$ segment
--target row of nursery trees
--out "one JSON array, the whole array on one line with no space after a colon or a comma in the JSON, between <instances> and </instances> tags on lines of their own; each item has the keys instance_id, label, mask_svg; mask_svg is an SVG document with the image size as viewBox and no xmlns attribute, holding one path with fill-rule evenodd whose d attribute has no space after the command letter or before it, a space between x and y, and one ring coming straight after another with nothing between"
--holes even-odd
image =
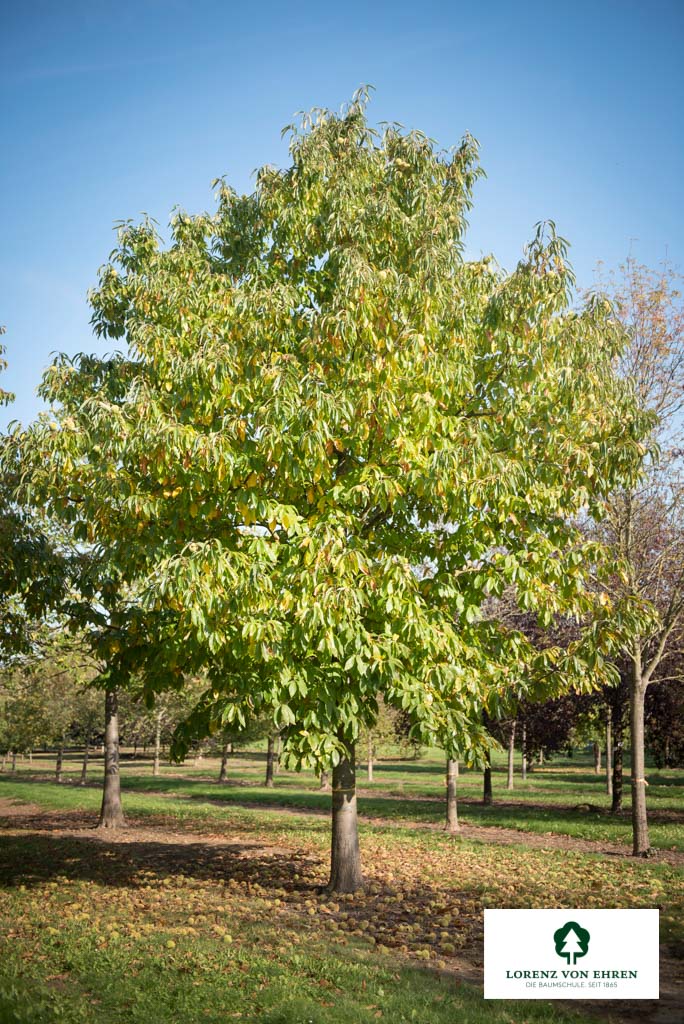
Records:
<instances>
[{"instance_id":1,"label":"row of nursery trees","mask_svg":"<svg viewBox=\"0 0 684 1024\"><path fill-rule=\"evenodd\" d=\"M0 672L0 768L16 769L17 756L33 760L33 752L51 750L55 756L54 781L62 782L65 751L77 749L81 752L80 784L86 784L92 747L102 747L102 692L97 688L98 677L84 644L77 645L63 637L52 649L39 649ZM532 769L561 752L572 757L575 750L593 747L595 773L604 772L608 795L612 796L612 812L623 810L623 753L625 732L628 725L628 683L623 677L618 684L589 693L572 693L541 703L517 702L514 717L485 721L490 737L508 751L507 789L512 790L518 761L523 782ZM176 730L183 725L207 687L202 679L189 679L181 692L159 693L152 708L144 705L142 688L132 687L119 695L120 746L127 746L134 762L141 756L152 761L152 776L159 776L163 756L168 758ZM684 678L679 675L650 687L645 702L645 746L658 767L681 767L684 763ZM237 748L266 744L265 786L273 787L283 738L268 717L251 719L246 728L234 725L223 726L218 733L197 742L192 753L197 766L205 755L220 757L219 782L228 782L228 758ZM405 715L381 703L373 726L362 728L359 738L360 757L371 782L377 762L389 753L416 758L422 754ZM484 765L484 801L492 801L490 766ZM452 809L447 816L449 828L457 824L455 782L451 787ZM329 788L328 771L320 771L320 788ZM455 779L458 766L450 766Z\"/></svg>"},{"instance_id":2,"label":"row of nursery trees","mask_svg":"<svg viewBox=\"0 0 684 1024\"><path fill-rule=\"evenodd\" d=\"M21 622L39 614L47 631L64 622L84 637L106 700L103 827L120 824L116 699L135 685L150 706L200 676L205 689L174 737L174 755L226 727L265 717L282 736L285 763L332 771L331 889L351 892L362 885L356 809L355 750L361 728L372 728L381 702L406 716L415 740L443 748L451 762L486 765L491 738L486 721L515 717L517 704L613 685L628 666L634 854L648 854L644 767L644 700L681 630L684 599L681 508L682 309L667 275L648 276L631 262L613 300L590 295L575 306L566 244L551 225L541 226L515 270L505 273L491 258L469 261L462 255L466 218L480 171L474 138L445 153L423 134L391 123L378 132L368 125L363 91L339 114L318 110L289 127L290 165L260 169L253 193L241 196L220 180L215 212L194 216L177 211L164 245L151 222L120 224L118 242L90 297L95 333L124 347L110 355L59 356L46 372L40 392L50 411L4 438L2 606L5 647L19 634L31 646Z\"/></svg>"}]
</instances>

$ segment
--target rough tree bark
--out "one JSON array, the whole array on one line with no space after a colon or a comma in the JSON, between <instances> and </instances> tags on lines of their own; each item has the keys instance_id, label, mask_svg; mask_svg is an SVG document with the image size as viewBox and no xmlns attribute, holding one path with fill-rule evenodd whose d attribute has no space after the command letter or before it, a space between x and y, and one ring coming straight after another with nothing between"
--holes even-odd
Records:
<instances>
[{"instance_id":1,"label":"rough tree bark","mask_svg":"<svg viewBox=\"0 0 684 1024\"><path fill-rule=\"evenodd\" d=\"M457 797L458 761L448 758L446 770L446 817L445 830L452 833L460 830L460 825L458 820Z\"/></svg>"},{"instance_id":2,"label":"rough tree bark","mask_svg":"<svg viewBox=\"0 0 684 1024\"><path fill-rule=\"evenodd\" d=\"M55 767L55 783L62 783L63 758L64 750L64 741L62 740L58 749Z\"/></svg>"},{"instance_id":3,"label":"rough tree bark","mask_svg":"<svg viewBox=\"0 0 684 1024\"><path fill-rule=\"evenodd\" d=\"M232 750L232 745L229 741L223 744L220 768L218 779L218 783L227 783L227 769L228 757Z\"/></svg>"},{"instance_id":4,"label":"rough tree bark","mask_svg":"<svg viewBox=\"0 0 684 1024\"><path fill-rule=\"evenodd\" d=\"M508 744L508 765L507 788L509 790L513 790L514 786L514 765L515 747L516 721L514 720L510 725L509 729Z\"/></svg>"},{"instance_id":5,"label":"rough tree bark","mask_svg":"<svg viewBox=\"0 0 684 1024\"><path fill-rule=\"evenodd\" d=\"M358 832L355 759L355 750L353 742L346 742L346 754L333 769L332 796L332 821L331 872L327 890L334 892L351 893L363 888Z\"/></svg>"},{"instance_id":6,"label":"rough tree bark","mask_svg":"<svg viewBox=\"0 0 684 1024\"><path fill-rule=\"evenodd\" d=\"M267 741L266 775L265 782L266 787L270 788L274 788L274 766L275 738L271 735L269 735Z\"/></svg>"},{"instance_id":7,"label":"rough tree bark","mask_svg":"<svg viewBox=\"0 0 684 1024\"><path fill-rule=\"evenodd\" d=\"M104 776L102 800L99 822L99 828L117 828L126 825L121 800L119 761L118 697L115 689L106 690L105 701L105 739Z\"/></svg>"}]
</instances>

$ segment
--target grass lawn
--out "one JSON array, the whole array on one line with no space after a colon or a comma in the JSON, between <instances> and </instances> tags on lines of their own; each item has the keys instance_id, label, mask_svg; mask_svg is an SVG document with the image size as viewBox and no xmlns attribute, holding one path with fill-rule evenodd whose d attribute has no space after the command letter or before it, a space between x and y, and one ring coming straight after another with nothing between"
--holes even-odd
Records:
<instances>
[{"instance_id":1,"label":"grass lawn","mask_svg":"<svg viewBox=\"0 0 684 1024\"><path fill-rule=\"evenodd\" d=\"M279 773L276 791L261 789L262 759L250 754L233 759L233 786L220 787L208 776L175 777L173 768L154 780L135 762L124 767L125 805L132 825L118 837L101 837L91 829L99 804L99 790L39 781L47 766L38 762L0 778L0 798L33 803L29 817L6 817L0 844L0 927L6 939L0 966L0 1021L162 1024L237 1020L265 1024L362 1024L367 1021L484 1024L585 1020L606 1009L590 1004L483 1002L479 985L483 906L660 907L664 948L675 954L684 939L680 871L671 863L476 842L403 823L410 814L441 816L431 802L441 787L441 764L435 759L380 768L365 804L395 823L362 825L362 853L369 889L361 896L334 899L321 892L327 873L329 826L326 817L245 806L263 800L328 807L330 797L316 792L313 778ZM598 795L584 765L574 784L566 764L535 773L526 800L554 812L552 795L560 803L594 802ZM463 794L479 794L479 777L461 778ZM676 812L678 796L671 785L660 805ZM416 787L418 800L400 801L400 787ZM383 809L392 800L404 806L392 816ZM465 820L475 805L462 806Z\"/></svg>"},{"instance_id":2,"label":"grass lawn","mask_svg":"<svg viewBox=\"0 0 684 1024\"><path fill-rule=\"evenodd\" d=\"M588 754L556 758L541 768L535 767L524 783L516 775L514 791L507 791L503 753L495 754L493 768L494 804L483 806L481 772L462 770L459 779L460 817L464 823L497 826L542 834L552 833L581 839L629 845L631 841L629 773L625 773L623 814L611 816L604 775L595 775ZM190 761L183 767L163 765L160 777L152 777L150 762L130 755L122 760L122 784L127 791L164 793L191 801L221 800L231 804L275 805L328 812L330 795L320 792L313 774L279 771L274 790L264 787L265 754L261 750L240 751L230 759L228 784L217 786L218 761L208 758L195 767ZM440 753L430 751L418 761L386 760L375 766L373 783L366 781L363 766L358 773L361 816L425 823L441 823L443 816L444 766ZM647 773L651 845L656 849L684 850L684 770L652 770ZM17 778L42 778L53 769L54 757L42 755L18 765ZM73 756L65 761L66 775L75 779L79 771L78 757ZM100 781L101 764L95 759L90 778Z\"/></svg>"}]
</instances>

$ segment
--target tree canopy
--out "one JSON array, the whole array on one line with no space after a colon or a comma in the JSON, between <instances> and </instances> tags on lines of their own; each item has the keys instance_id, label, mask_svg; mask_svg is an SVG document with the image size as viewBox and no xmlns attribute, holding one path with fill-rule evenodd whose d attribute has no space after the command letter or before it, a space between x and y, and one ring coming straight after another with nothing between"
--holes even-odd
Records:
<instances>
[{"instance_id":1,"label":"tree canopy","mask_svg":"<svg viewBox=\"0 0 684 1024\"><path fill-rule=\"evenodd\" d=\"M291 165L282 170L264 166L250 195L239 195L221 180L214 214L175 213L166 245L151 222L120 224L117 246L91 296L94 327L102 337L126 340L126 353L58 358L46 374L41 392L53 408L22 441L26 496L70 524L76 539L107 551L123 581L135 586L144 607L164 614L166 684L195 663L207 665L217 718L232 721L267 709L287 732L285 752L301 764L336 762L376 713L378 698L409 713L422 737L472 757L484 741L480 712L491 696L511 685L602 673L616 620L586 578L602 551L573 525L580 514L600 515L605 496L638 472L646 423L629 386L612 372L625 335L608 302L592 298L578 311L569 306L573 280L565 244L551 224L540 226L518 267L506 274L490 258L470 263L463 258L463 237L478 175L477 144L469 135L449 153L422 134L391 123L376 131L367 124L365 95L358 95L340 115L319 109L289 128ZM512 587L519 608L547 624L556 612L594 618L567 647L537 648L523 633L480 614L486 600Z\"/></svg>"}]
</instances>

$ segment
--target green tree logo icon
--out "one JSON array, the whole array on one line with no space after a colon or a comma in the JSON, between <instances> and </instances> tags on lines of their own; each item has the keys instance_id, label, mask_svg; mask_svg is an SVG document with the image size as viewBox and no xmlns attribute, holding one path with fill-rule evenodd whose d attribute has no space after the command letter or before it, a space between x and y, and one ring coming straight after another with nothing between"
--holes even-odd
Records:
<instances>
[{"instance_id":1,"label":"green tree logo icon","mask_svg":"<svg viewBox=\"0 0 684 1024\"><path fill-rule=\"evenodd\" d=\"M555 948L557 955L566 958L568 965L575 965L578 958L585 956L588 950L590 938L590 933L575 922L570 921L554 933Z\"/></svg>"}]
</instances>

